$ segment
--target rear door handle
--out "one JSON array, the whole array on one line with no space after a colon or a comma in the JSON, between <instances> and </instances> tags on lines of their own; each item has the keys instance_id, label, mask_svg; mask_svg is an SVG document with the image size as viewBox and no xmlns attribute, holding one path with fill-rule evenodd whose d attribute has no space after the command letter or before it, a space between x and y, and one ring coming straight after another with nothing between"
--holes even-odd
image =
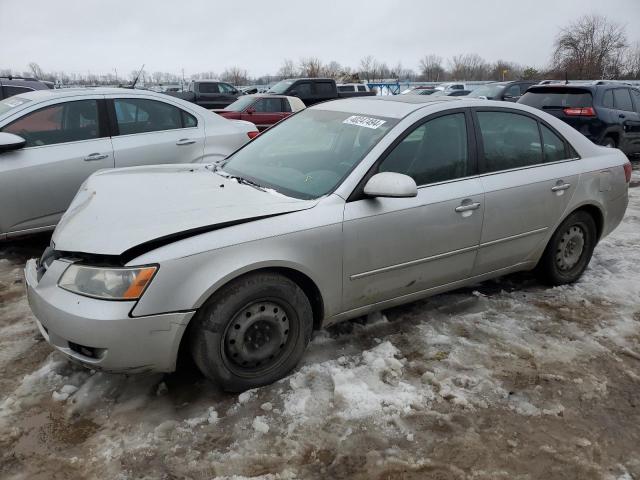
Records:
<instances>
[{"instance_id":1,"label":"rear door handle","mask_svg":"<svg viewBox=\"0 0 640 480\"><path fill-rule=\"evenodd\" d=\"M570 188L571 184L567 183L563 183L565 184L558 184L551 188L551 191L554 192L562 191L566 190Z\"/></svg>"},{"instance_id":2,"label":"rear door handle","mask_svg":"<svg viewBox=\"0 0 640 480\"><path fill-rule=\"evenodd\" d=\"M181 139L176 142L176 145L180 146L183 145L188 145L196 143L196 140L187 138L183 138L185 139Z\"/></svg>"},{"instance_id":3,"label":"rear door handle","mask_svg":"<svg viewBox=\"0 0 640 480\"><path fill-rule=\"evenodd\" d=\"M109 157L109 155L107 154L97 153L93 153L84 157L84 161L95 161L104 159Z\"/></svg>"},{"instance_id":4,"label":"rear door handle","mask_svg":"<svg viewBox=\"0 0 640 480\"><path fill-rule=\"evenodd\" d=\"M455 211L459 213L473 210L477 210L480 206L481 204L477 202L473 202L475 203L464 204L459 206L455 208Z\"/></svg>"}]
</instances>

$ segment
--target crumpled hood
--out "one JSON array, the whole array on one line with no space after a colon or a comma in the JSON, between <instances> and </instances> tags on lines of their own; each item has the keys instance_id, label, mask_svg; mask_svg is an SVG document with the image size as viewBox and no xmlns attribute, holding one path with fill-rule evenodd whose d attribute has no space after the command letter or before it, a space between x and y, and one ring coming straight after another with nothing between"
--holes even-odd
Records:
<instances>
[{"instance_id":1,"label":"crumpled hood","mask_svg":"<svg viewBox=\"0 0 640 480\"><path fill-rule=\"evenodd\" d=\"M300 200L284 196L272 191L261 191L249 185L239 184L235 179L227 179L216 173L208 165L164 165L107 170L94 174L82 186L57 227L52 237L56 250L107 255L119 255L136 246L162 238L191 231L198 232L209 227L301 210L313 207L318 200Z\"/></svg>"}]
</instances>

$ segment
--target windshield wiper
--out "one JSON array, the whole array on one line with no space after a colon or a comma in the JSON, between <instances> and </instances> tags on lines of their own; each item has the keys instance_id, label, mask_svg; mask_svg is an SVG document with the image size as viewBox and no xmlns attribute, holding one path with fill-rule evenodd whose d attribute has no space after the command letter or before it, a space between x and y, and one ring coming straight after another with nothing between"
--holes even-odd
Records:
<instances>
[{"instance_id":1,"label":"windshield wiper","mask_svg":"<svg viewBox=\"0 0 640 480\"><path fill-rule=\"evenodd\" d=\"M238 175L233 175L226 172L222 173L215 171L220 175L226 178L233 179L237 180L240 184L244 184L250 186L264 192L268 191L263 187L263 186L253 181Z\"/></svg>"}]
</instances>

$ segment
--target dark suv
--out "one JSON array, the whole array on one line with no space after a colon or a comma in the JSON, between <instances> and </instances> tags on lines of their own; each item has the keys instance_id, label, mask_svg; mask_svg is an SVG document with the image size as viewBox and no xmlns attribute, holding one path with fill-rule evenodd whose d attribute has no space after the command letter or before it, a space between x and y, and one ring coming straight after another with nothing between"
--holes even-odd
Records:
<instances>
[{"instance_id":1,"label":"dark suv","mask_svg":"<svg viewBox=\"0 0 640 480\"><path fill-rule=\"evenodd\" d=\"M0 100L11 96L36 90L42 90L52 88L52 84L50 88L46 83L33 78L13 77L0 77Z\"/></svg>"},{"instance_id":2,"label":"dark suv","mask_svg":"<svg viewBox=\"0 0 640 480\"><path fill-rule=\"evenodd\" d=\"M529 89L518 102L540 109L566 122L595 143L605 146L619 148L627 155L640 153L640 90L621 83L600 81L591 83L537 85Z\"/></svg>"},{"instance_id":3,"label":"dark suv","mask_svg":"<svg viewBox=\"0 0 640 480\"><path fill-rule=\"evenodd\" d=\"M479 86L468 95L471 98L477 98L482 97L491 100L495 100L515 102L527 91L527 89L536 83L535 81L518 80L520 81L495 82Z\"/></svg>"}]
</instances>

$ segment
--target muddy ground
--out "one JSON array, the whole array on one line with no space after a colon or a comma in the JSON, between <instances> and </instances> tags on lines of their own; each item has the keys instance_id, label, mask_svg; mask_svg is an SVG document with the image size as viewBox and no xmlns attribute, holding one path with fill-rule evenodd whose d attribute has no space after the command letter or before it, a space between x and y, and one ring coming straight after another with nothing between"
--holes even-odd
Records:
<instances>
[{"instance_id":1,"label":"muddy ground","mask_svg":"<svg viewBox=\"0 0 640 480\"><path fill-rule=\"evenodd\" d=\"M49 480L85 478L150 479L260 478L264 479L323 478L385 479L640 479L640 188L631 188L631 203L622 225L598 245L589 269L578 284L556 288L541 287L531 275L519 274L388 311L316 334L301 367L276 384L239 395L223 394L189 368L172 375L122 376L92 372L72 364L41 340L25 300L21 268L28 258L39 255L49 239L42 237L0 245L0 478Z\"/></svg>"}]
</instances>

